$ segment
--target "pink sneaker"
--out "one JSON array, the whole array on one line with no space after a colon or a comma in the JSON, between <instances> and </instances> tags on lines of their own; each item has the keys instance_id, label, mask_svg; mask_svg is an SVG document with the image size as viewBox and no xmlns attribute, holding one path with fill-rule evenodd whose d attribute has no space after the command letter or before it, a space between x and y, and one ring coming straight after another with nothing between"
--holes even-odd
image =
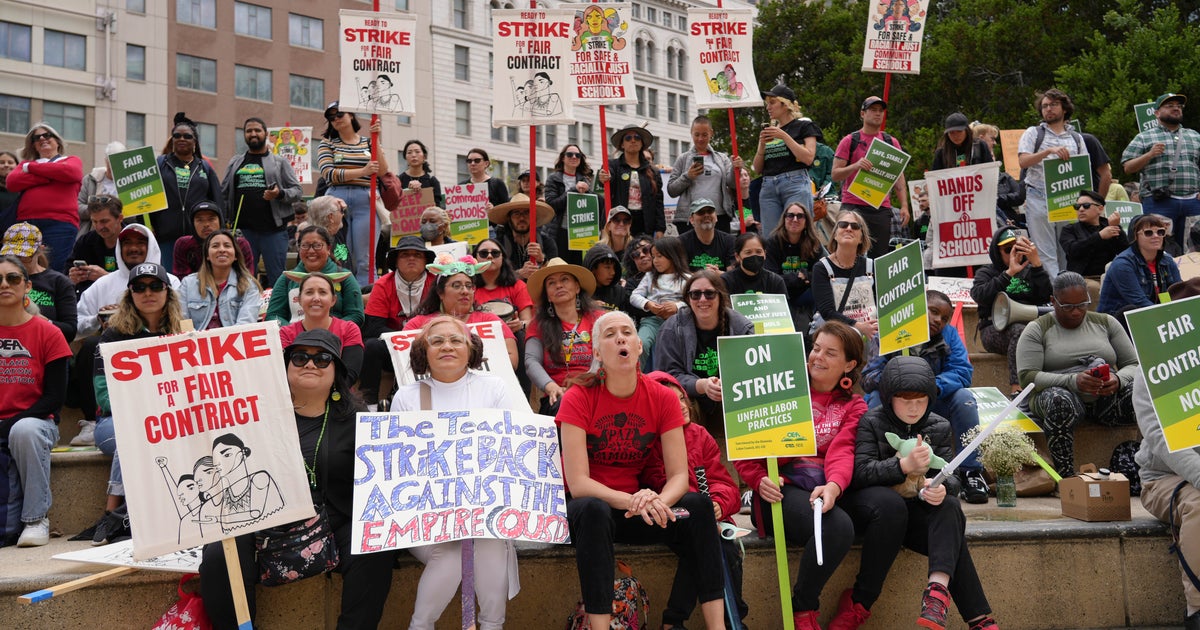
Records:
<instances>
[{"instance_id":1,"label":"pink sneaker","mask_svg":"<svg viewBox=\"0 0 1200 630\"><path fill-rule=\"evenodd\" d=\"M794 622L795 630L821 630L818 620L818 611L814 610L806 611L794 612L793 618Z\"/></svg>"}]
</instances>

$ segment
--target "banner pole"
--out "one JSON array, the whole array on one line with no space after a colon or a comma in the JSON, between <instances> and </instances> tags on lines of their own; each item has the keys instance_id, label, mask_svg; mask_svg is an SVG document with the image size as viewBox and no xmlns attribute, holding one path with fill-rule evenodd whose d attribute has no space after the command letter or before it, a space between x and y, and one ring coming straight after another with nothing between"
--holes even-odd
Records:
<instances>
[{"instance_id":1,"label":"banner pole","mask_svg":"<svg viewBox=\"0 0 1200 630\"><path fill-rule=\"evenodd\" d=\"M602 160L600 169L607 173L609 172L608 163L608 149L606 115L606 106L602 104L598 106L599 113L600 137L602 150L601 151ZM600 220L601 230L608 219L608 215L611 210L610 189L610 181L603 181L604 197L604 212ZM592 0L593 5L600 0Z\"/></svg>"},{"instance_id":2,"label":"banner pole","mask_svg":"<svg viewBox=\"0 0 1200 630\"><path fill-rule=\"evenodd\" d=\"M739 230L743 235L746 231L746 221L744 216L743 197L740 181L740 173L738 168L734 166L734 179L736 198L737 215L739 223ZM728 109L728 122L730 131L732 150L732 157L735 161L739 156L734 111L732 107ZM723 0L717 0L717 9L723 8Z\"/></svg>"},{"instance_id":3,"label":"banner pole","mask_svg":"<svg viewBox=\"0 0 1200 630\"><path fill-rule=\"evenodd\" d=\"M376 227L376 212L377 188L380 174L372 174L370 178L369 191L369 236L368 240L369 256L368 282L373 283L375 278L375 252L378 238L375 233ZM378 161L379 134L375 131L371 131L371 161ZM372 129L380 119L378 113L373 113L371 117L371 125ZM373 0L373 11L377 13L381 10L379 0Z\"/></svg>"},{"instance_id":4,"label":"banner pole","mask_svg":"<svg viewBox=\"0 0 1200 630\"><path fill-rule=\"evenodd\" d=\"M238 552L234 538L226 538L221 541L223 549L230 583L238 630L253 630L247 601Z\"/></svg>"},{"instance_id":5,"label":"banner pole","mask_svg":"<svg viewBox=\"0 0 1200 630\"><path fill-rule=\"evenodd\" d=\"M882 124L881 122L880 130L883 131L886 127L888 111L886 105L889 99L890 89L892 74L891 72L885 73L885 78L883 94L883 99L885 103L884 116Z\"/></svg>"},{"instance_id":6,"label":"banner pole","mask_svg":"<svg viewBox=\"0 0 1200 630\"><path fill-rule=\"evenodd\" d=\"M537 133L535 125L530 125L530 165L529 170L530 174L529 181L529 219L530 223L529 232L529 243L537 243L537 227L536 205L537 201L536 188L537 183L536 168L536 137ZM531 254L529 258L531 262L535 262L534 258Z\"/></svg>"},{"instance_id":7,"label":"banner pole","mask_svg":"<svg viewBox=\"0 0 1200 630\"><path fill-rule=\"evenodd\" d=\"M476 626L475 593L474 562L474 539L467 538L461 541L461 592L462 624L463 630L475 630Z\"/></svg>"},{"instance_id":8,"label":"banner pole","mask_svg":"<svg viewBox=\"0 0 1200 630\"><path fill-rule=\"evenodd\" d=\"M794 625L786 543L781 501L771 504L771 515L775 548L778 583L781 601L781 610L783 621L782 627L786 630L793 629ZM778 483L779 478L778 457L767 458L768 476L773 482Z\"/></svg>"}]
</instances>

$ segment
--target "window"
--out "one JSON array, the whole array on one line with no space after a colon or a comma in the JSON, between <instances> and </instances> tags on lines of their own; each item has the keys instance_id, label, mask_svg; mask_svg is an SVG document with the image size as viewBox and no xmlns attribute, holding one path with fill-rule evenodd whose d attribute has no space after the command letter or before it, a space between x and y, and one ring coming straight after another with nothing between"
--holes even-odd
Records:
<instances>
[{"instance_id":1,"label":"window","mask_svg":"<svg viewBox=\"0 0 1200 630\"><path fill-rule=\"evenodd\" d=\"M491 139L498 142L503 141L503 136L504 128L492 126L491 131ZM489 117L494 119L494 107L489 107Z\"/></svg>"},{"instance_id":2,"label":"window","mask_svg":"<svg viewBox=\"0 0 1200 630\"><path fill-rule=\"evenodd\" d=\"M210 28L216 28L216 14L215 0L176 0L177 21L181 23Z\"/></svg>"},{"instance_id":3,"label":"window","mask_svg":"<svg viewBox=\"0 0 1200 630\"><path fill-rule=\"evenodd\" d=\"M461 29L470 29L467 0L453 0L452 10L453 22L453 27Z\"/></svg>"},{"instance_id":4,"label":"window","mask_svg":"<svg viewBox=\"0 0 1200 630\"><path fill-rule=\"evenodd\" d=\"M455 79L462 81L470 81L470 52L468 48L464 46L454 45L454 65Z\"/></svg>"},{"instance_id":5,"label":"window","mask_svg":"<svg viewBox=\"0 0 1200 630\"><path fill-rule=\"evenodd\" d=\"M210 158L216 158L217 154L217 126L212 124L204 123L197 123L197 131L199 138L200 150L203 155Z\"/></svg>"},{"instance_id":6,"label":"window","mask_svg":"<svg viewBox=\"0 0 1200 630\"><path fill-rule=\"evenodd\" d=\"M248 151L248 146L245 142L244 129L240 127L235 129L234 148L234 155L239 155Z\"/></svg>"},{"instance_id":7,"label":"window","mask_svg":"<svg viewBox=\"0 0 1200 630\"><path fill-rule=\"evenodd\" d=\"M514 144L518 144L520 142L519 137L519 128L510 126L506 128L506 138L507 142Z\"/></svg>"},{"instance_id":8,"label":"window","mask_svg":"<svg viewBox=\"0 0 1200 630\"><path fill-rule=\"evenodd\" d=\"M469 101L455 100L455 122L456 134L462 136L469 136L471 133L471 104Z\"/></svg>"},{"instance_id":9,"label":"window","mask_svg":"<svg viewBox=\"0 0 1200 630\"><path fill-rule=\"evenodd\" d=\"M689 106L689 97L685 95L681 94L678 96L679 106L679 110L678 114L680 123L687 123L690 121Z\"/></svg>"},{"instance_id":10,"label":"window","mask_svg":"<svg viewBox=\"0 0 1200 630\"><path fill-rule=\"evenodd\" d=\"M519 164L515 162L511 162L506 165L506 171L507 175L505 178L510 189L515 189L519 175L522 169ZM497 172L503 172L498 169Z\"/></svg>"},{"instance_id":11,"label":"window","mask_svg":"<svg viewBox=\"0 0 1200 630\"><path fill-rule=\"evenodd\" d=\"M669 150L666 163L669 164L673 164L679 155L679 141L672 138L669 142Z\"/></svg>"},{"instance_id":12,"label":"window","mask_svg":"<svg viewBox=\"0 0 1200 630\"><path fill-rule=\"evenodd\" d=\"M131 13L145 14L146 10L146 4L145 0L126 0L126 10Z\"/></svg>"},{"instance_id":13,"label":"window","mask_svg":"<svg viewBox=\"0 0 1200 630\"><path fill-rule=\"evenodd\" d=\"M633 3L631 10L632 17L636 19L641 19L641 6L637 3Z\"/></svg>"},{"instance_id":14,"label":"window","mask_svg":"<svg viewBox=\"0 0 1200 630\"><path fill-rule=\"evenodd\" d=\"M672 47L667 47L667 68L668 78L672 79L676 78L675 74L676 64L675 66L676 50Z\"/></svg>"},{"instance_id":15,"label":"window","mask_svg":"<svg viewBox=\"0 0 1200 630\"><path fill-rule=\"evenodd\" d=\"M616 106L616 111L617 111L621 113L627 113L627 108L625 104L621 104Z\"/></svg>"},{"instance_id":16,"label":"window","mask_svg":"<svg viewBox=\"0 0 1200 630\"><path fill-rule=\"evenodd\" d=\"M636 108L636 116L646 116L645 97L645 87L636 84L635 89L635 93L637 101Z\"/></svg>"},{"instance_id":17,"label":"window","mask_svg":"<svg viewBox=\"0 0 1200 630\"><path fill-rule=\"evenodd\" d=\"M685 15L681 15L677 17L678 21L677 26L678 30L686 32L687 30L687 19Z\"/></svg>"},{"instance_id":18,"label":"window","mask_svg":"<svg viewBox=\"0 0 1200 630\"><path fill-rule=\"evenodd\" d=\"M0 132L25 135L31 126L30 116L31 99L13 96L0 95Z\"/></svg>"},{"instance_id":19,"label":"window","mask_svg":"<svg viewBox=\"0 0 1200 630\"><path fill-rule=\"evenodd\" d=\"M635 41L635 69L638 71L645 71L645 42L640 38Z\"/></svg>"},{"instance_id":20,"label":"window","mask_svg":"<svg viewBox=\"0 0 1200 630\"><path fill-rule=\"evenodd\" d=\"M130 112L126 112L126 122L125 141L128 147L140 147L146 145L146 118L145 114Z\"/></svg>"},{"instance_id":21,"label":"window","mask_svg":"<svg viewBox=\"0 0 1200 630\"><path fill-rule=\"evenodd\" d=\"M456 168L457 172L456 181L468 181L470 178L470 172L467 170L466 155L460 154L456 156Z\"/></svg>"},{"instance_id":22,"label":"window","mask_svg":"<svg viewBox=\"0 0 1200 630\"><path fill-rule=\"evenodd\" d=\"M663 13L662 25L668 28L671 28L673 21L673 14L665 10Z\"/></svg>"},{"instance_id":23,"label":"window","mask_svg":"<svg viewBox=\"0 0 1200 630\"><path fill-rule=\"evenodd\" d=\"M31 61L31 26L19 24L4 21L0 21L0 57L27 62Z\"/></svg>"},{"instance_id":24,"label":"window","mask_svg":"<svg viewBox=\"0 0 1200 630\"><path fill-rule=\"evenodd\" d=\"M44 61L46 65L78 70L86 70L86 50L87 38L80 35L47 29L44 31L45 41Z\"/></svg>"},{"instance_id":25,"label":"window","mask_svg":"<svg viewBox=\"0 0 1200 630\"><path fill-rule=\"evenodd\" d=\"M216 61L214 60L177 53L176 71L177 75L177 87L212 92L216 93Z\"/></svg>"},{"instance_id":26,"label":"window","mask_svg":"<svg viewBox=\"0 0 1200 630\"><path fill-rule=\"evenodd\" d=\"M593 144L594 128L592 124L584 123L581 126L581 131L579 140L577 143L585 155L591 155L593 152Z\"/></svg>"},{"instance_id":27,"label":"window","mask_svg":"<svg viewBox=\"0 0 1200 630\"><path fill-rule=\"evenodd\" d=\"M126 44L126 79L144 81L146 77L146 70L145 47L132 44Z\"/></svg>"},{"instance_id":28,"label":"window","mask_svg":"<svg viewBox=\"0 0 1200 630\"><path fill-rule=\"evenodd\" d=\"M646 71L651 74L657 74L657 50L652 40L646 43Z\"/></svg>"},{"instance_id":29,"label":"window","mask_svg":"<svg viewBox=\"0 0 1200 630\"><path fill-rule=\"evenodd\" d=\"M271 16L272 12L270 8L241 2L235 2L235 32L241 35L256 37L269 40L272 36Z\"/></svg>"},{"instance_id":30,"label":"window","mask_svg":"<svg viewBox=\"0 0 1200 630\"><path fill-rule=\"evenodd\" d=\"M60 132L65 140L76 141L86 141L87 137L85 116L86 110L82 106L46 101L43 105L43 117L46 122Z\"/></svg>"},{"instance_id":31,"label":"window","mask_svg":"<svg viewBox=\"0 0 1200 630\"><path fill-rule=\"evenodd\" d=\"M539 145L545 148L554 149L558 148L558 125L547 125L538 127L538 135Z\"/></svg>"},{"instance_id":32,"label":"window","mask_svg":"<svg viewBox=\"0 0 1200 630\"><path fill-rule=\"evenodd\" d=\"M488 83L489 87L494 87L494 53L489 51L488 56Z\"/></svg>"},{"instance_id":33,"label":"window","mask_svg":"<svg viewBox=\"0 0 1200 630\"><path fill-rule=\"evenodd\" d=\"M667 101L668 121L673 123L678 122L677 101L677 96L673 93L667 93Z\"/></svg>"},{"instance_id":34,"label":"window","mask_svg":"<svg viewBox=\"0 0 1200 630\"><path fill-rule=\"evenodd\" d=\"M235 65L235 95L240 98L264 101L272 101L272 71L243 65Z\"/></svg>"},{"instance_id":35,"label":"window","mask_svg":"<svg viewBox=\"0 0 1200 630\"><path fill-rule=\"evenodd\" d=\"M646 7L646 21L650 23L657 23L657 12L656 8L650 7Z\"/></svg>"},{"instance_id":36,"label":"window","mask_svg":"<svg viewBox=\"0 0 1200 630\"><path fill-rule=\"evenodd\" d=\"M647 102L646 107L647 111L646 115L653 119L658 119L658 90L651 88L647 90Z\"/></svg>"},{"instance_id":37,"label":"window","mask_svg":"<svg viewBox=\"0 0 1200 630\"><path fill-rule=\"evenodd\" d=\"M290 102L291 106L323 111L325 105L323 85L324 80L296 75L289 75L289 88Z\"/></svg>"},{"instance_id":38,"label":"window","mask_svg":"<svg viewBox=\"0 0 1200 630\"><path fill-rule=\"evenodd\" d=\"M412 117L409 115L397 115L396 120L396 125L403 125L410 126L412 123Z\"/></svg>"},{"instance_id":39,"label":"window","mask_svg":"<svg viewBox=\"0 0 1200 630\"><path fill-rule=\"evenodd\" d=\"M395 9L398 11L409 11L409 0L395 0ZM403 160L400 162L403 163Z\"/></svg>"},{"instance_id":40,"label":"window","mask_svg":"<svg viewBox=\"0 0 1200 630\"><path fill-rule=\"evenodd\" d=\"M676 53L676 69L675 74L677 79L682 80L686 80L686 58L685 51L679 48Z\"/></svg>"},{"instance_id":41,"label":"window","mask_svg":"<svg viewBox=\"0 0 1200 630\"><path fill-rule=\"evenodd\" d=\"M302 15L294 14L289 14L289 41L291 45L323 50L323 20Z\"/></svg>"}]
</instances>

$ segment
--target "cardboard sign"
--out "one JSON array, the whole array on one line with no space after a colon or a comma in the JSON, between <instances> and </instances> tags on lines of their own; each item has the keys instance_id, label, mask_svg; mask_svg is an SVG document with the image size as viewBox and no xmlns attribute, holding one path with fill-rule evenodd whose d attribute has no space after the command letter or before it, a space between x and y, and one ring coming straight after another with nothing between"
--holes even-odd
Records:
<instances>
[{"instance_id":1,"label":"cardboard sign","mask_svg":"<svg viewBox=\"0 0 1200 630\"><path fill-rule=\"evenodd\" d=\"M880 354L886 354L929 341L928 314L925 291L925 278L919 241L913 241L875 260L877 302L879 313Z\"/></svg>"},{"instance_id":2,"label":"cardboard sign","mask_svg":"<svg viewBox=\"0 0 1200 630\"><path fill-rule=\"evenodd\" d=\"M1156 116L1156 106L1154 101L1138 104L1133 106L1138 132L1143 132L1153 130L1158 124Z\"/></svg>"},{"instance_id":3,"label":"cardboard sign","mask_svg":"<svg viewBox=\"0 0 1200 630\"><path fill-rule=\"evenodd\" d=\"M973 279L938 276L928 276L926 280L926 290L937 290L945 294L950 298L952 303L961 303L964 307L973 308L977 306L970 294L970 290L973 284Z\"/></svg>"},{"instance_id":4,"label":"cardboard sign","mask_svg":"<svg viewBox=\"0 0 1200 630\"><path fill-rule=\"evenodd\" d=\"M586 252L599 241L600 233L600 204L598 195L567 192L568 250Z\"/></svg>"},{"instance_id":5,"label":"cardboard sign","mask_svg":"<svg viewBox=\"0 0 1200 630\"><path fill-rule=\"evenodd\" d=\"M869 171L858 170L848 187L848 191L877 209L887 199L892 188L902 174L910 159L908 154L877 137L872 142L865 156L873 165Z\"/></svg>"},{"instance_id":6,"label":"cardboard sign","mask_svg":"<svg viewBox=\"0 0 1200 630\"><path fill-rule=\"evenodd\" d=\"M1142 204L1137 202L1121 201L1107 201L1105 205L1106 216L1114 212L1118 214L1120 221L1120 225L1123 235L1128 233L1129 227L1135 217L1145 213ZM1106 219L1102 218L1102 222Z\"/></svg>"},{"instance_id":7,"label":"cardboard sign","mask_svg":"<svg viewBox=\"0 0 1200 630\"><path fill-rule=\"evenodd\" d=\"M473 246L488 238L488 228L487 211L489 199L486 183L478 185L470 183L443 187L445 198L445 208L451 219L451 237L457 241L463 241Z\"/></svg>"},{"instance_id":8,"label":"cardboard sign","mask_svg":"<svg viewBox=\"0 0 1200 630\"><path fill-rule=\"evenodd\" d=\"M912 216L914 220L922 214L929 211L928 189L926 180L906 180L908 191Z\"/></svg>"},{"instance_id":9,"label":"cardboard sign","mask_svg":"<svg viewBox=\"0 0 1200 630\"><path fill-rule=\"evenodd\" d=\"M123 213L126 218L137 216L168 208L164 186L157 164L154 147L147 146L109 155L108 160L112 170L112 176L123 207Z\"/></svg>"},{"instance_id":10,"label":"cardboard sign","mask_svg":"<svg viewBox=\"0 0 1200 630\"><path fill-rule=\"evenodd\" d=\"M557 544L567 543L569 537L557 430L553 418L522 411L478 409L473 410L359 414L357 424L351 553L362 554L472 538L505 539Z\"/></svg>"},{"instance_id":11,"label":"cardboard sign","mask_svg":"<svg viewBox=\"0 0 1200 630\"><path fill-rule=\"evenodd\" d=\"M686 57L690 65L689 73L697 108L724 108L761 106L763 102L753 67L753 30L755 10L751 8L724 9L689 8L688 47L690 52Z\"/></svg>"},{"instance_id":12,"label":"cardboard sign","mask_svg":"<svg viewBox=\"0 0 1200 630\"><path fill-rule=\"evenodd\" d=\"M134 537L134 559L140 560L312 517L314 512L303 461L276 321L101 344L120 455Z\"/></svg>"},{"instance_id":13,"label":"cardboard sign","mask_svg":"<svg viewBox=\"0 0 1200 630\"><path fill-rule=\"evenodd\" d=\"M1004 409L1011 400L996 387L972 387L967 389L976 398L980 426L986 426L996 418ZM1035 421L1019 408L1015 408L1010 414L1010 419L1003 421L1000 426L1011 425L1027 433L1042 432L1041 428Z\"/></svg>"},{"instance_id":14,"label":"cardboard sign","mask_svg":"<svg viewBox=\"0 0 1200 630\"><path fill-rule=\"evenodd\" d=\"M1045 173L1048 214L1050 222L1075 222L1077 215L1073 205L1078 198L1079 190L1094 190L1091 174L1090 158L1087 154L1071 156L1067 161L1056 157L1046 158L1043 163Z\"/></svg>"},{"instance_id":15,"label":"cardboard sign","mask_svg":"<svg viewBox=\"0 0 1200 630\"><path fill-rule=\"evenodd\" d=\"M926 178L931 214L930 230L933 234L931 245L933 252L931 268L990 264L988 252L995 225L998 174L999 164L994 162L980 164L926 172Z\"/></svg>"},{"instance_id":16,"label":"cardboard sign","mask_svg":"<svg viewBox=\"0 0 1200 630\"><path fill-rule=\"evenodd\" d=\"M194 547L139 561L133 559L133 541L131 539L96 547L87 547L75 551L56 554L53 558L59 560L116 566L130 567L148 570L187 573L198 573L201 562L202 547Z\"/></svg>"},{"instance_id":17,"label":"cardboard sign","mask_svg":"<svg viewBox=\"0 0 1200 630\"><path fill-rule=\"evenodd\" d=\"M576 91L570 71L575 54L572 50L572 37L565 35L574 32L575 10L569 8L547 9L526 9L492 10L493 75L494 79L492 121L493 127L575 123L573 108Z\"/></svg>"},{"instance_id":18,"label":"cardboard sign","mask_svg":"<svg viewBox=\"0 0 1200 630\"><path fill-rule=\"evenodd\" d=\"M1200 361L1197 357L1197 349L1200 345L1200 332L1196 329L1200 321L1200 297L1193 297L1127 312L1126 316L1138 359L1169 450L1175 452L1200 446Z\"/></svg>"},{"instance_id":19,"label":"cardboard sign","mask_svg":"<svg viewBox=\"0 0 1200 630\"><path fill-rule=\"evenodd\" d=\"M717 339L728 460L780 457L813 456L817 450L805 363L795 359L805 356L803 335L798 333L772 335L723 337Z\"/></svg>"},{"instance_id":20,"label":"cardboard sign","mask_svg":"<svg viewBox=\"0 0 1200 630\"><path fill-rule=\"evenodd\" d=\"M339 110L372 114L396 114L415 115L416 88L415 71L415 55L417 19L413 14L339 10L340 86L338 93Z\"/></svg>"},{"instance_id":21,"label":"cardboard sign","mask_svg":"<svg viewBox=\"0 0 1200 630\"><path fill-rule=\"evenodd\" d=\"M557 9L572 11L572 27L569 33L570 52L567 58L571 92L562 96L581 105L600 105L633 104L637 102L633 74L634 64L632 39L629 35L631 7L630 3L616 3L590 4L560 4Z\"/></svg>"},{"instance_id":22,"label":"cardboard sign","mask_svg":"<svg viewBox=\"0 0 1200 630\"><path fill-rule=\"evenodd\" d=\"M311 142L312 142L312 127L269 127L268 131L270 144L272 153L286 160L291 166L300 184L306 184L313 183Z\"/></svg>"},{"instance_id":23,"label":"cardboard sign","mask_svg":"<svg viewBox=\"0 0 1200 630\"><path fill-rule=\"evenodd\" d=\"M500 377L516 390L520 392L520 384L512 367L502 330L503 323L496 321L468 323L468 328L482 339L484 347L484 363L480 372L487 373ZM420 330L403 330L397 332L387 333L379 337L388 345L397 384L402 385L413 383L419 380L412 373L410 356L412 340L420 334Z\"/></svg>"},{"instance_id":24,"label":"cardboard sign","mask_svg":"<svg viewBox=\"0 0 1200 630\"><path fill-rule=\"evenodd\" d=\"M424 187L417 191L405 188L401 193L400 203L396 208L390 211L391 223L391 246L395 247L402 236L420 233L420 218L425 209L434 205L434 194L431 188Z\"/></svg>"},{"instance_id":25,"label":"cardboard sign","mask_svg":"<svg viewBox=\"0 0 1200 630\"><path fill-rule=\"evenodd\" d=\"M868 11L862 71L905 74L919 74L921 46L924 26L927 20L928 0L876 0L870 4L875 11Z\"/></svg>"},{"instance_id":26,"label":"cardboard sign","mask_svg":"<svg viewBox=\"0 0 1200 630\"><path fill-rule=\"evenodd\" d=\"M733 309L748 318L754 324L755 334L795 333L794 325L786 295L753 293L735 294L730 296Z\"/></svg>"}]
</instances>

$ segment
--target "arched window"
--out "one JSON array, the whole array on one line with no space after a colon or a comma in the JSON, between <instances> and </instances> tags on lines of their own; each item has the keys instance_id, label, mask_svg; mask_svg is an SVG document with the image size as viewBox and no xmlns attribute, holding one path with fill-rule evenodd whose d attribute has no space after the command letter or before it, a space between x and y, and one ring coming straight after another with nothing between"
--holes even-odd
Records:
<instances>
[{"instance_id":1,"label":"arched window","mask_svg":"<svg viewBox=\"0 0 1200 630\"><path fill-rule=\"evenodd\" d=\"M680 49L677 50L675 59L676 65L676 78L680 80L687 80L686 71L686 54L684 50Z\"/></svg>"},{"instance_id":2,"label":"arched window","mask_svg":"<svg viewBox=\"0 0 1200 630\"><path fill-rule=\"evenodd\" d=\"M646 71L651 74L657 74L657 52L653 41L646 42L646 56L647 62L646 67Z\"/></svg>"},{"instance_id":3,"label":"arched window","mask_svg":"<svg viewBox=\"0 0 1200 630\"><path fill-rule=\"evenodd\" d=\"M645 42L639 37L635 42L635 69L638 71L645 71Z\"/></svg>"},{"instance_id":4,"label":"arched window","mask_svg":"<svg viewBox=\"0 0 1200 630\"><path fill-rule=\"evenodd\" d=\"M672 47L667 47L667 66L668 78L676 79L676 49Z\"/></svg>"}]
</instances>

